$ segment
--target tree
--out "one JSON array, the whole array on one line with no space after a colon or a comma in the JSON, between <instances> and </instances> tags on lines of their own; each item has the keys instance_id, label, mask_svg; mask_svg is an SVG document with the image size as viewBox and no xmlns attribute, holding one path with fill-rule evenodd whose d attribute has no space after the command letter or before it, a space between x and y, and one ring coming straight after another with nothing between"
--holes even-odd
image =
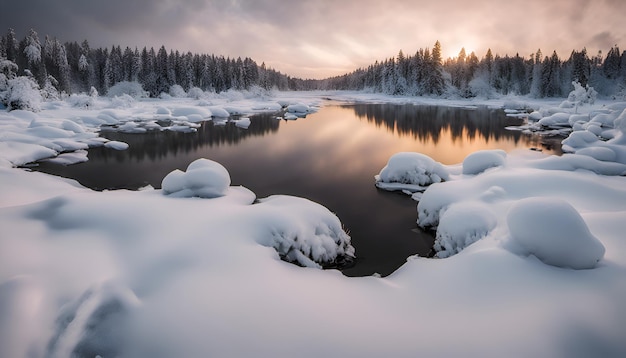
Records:
<instances>
[{"instance_id":1,"label":"tree","mask_svg":"<svg viewBox=\"0 0 626 358\"><path fill-rule=\"evenodd\" d=\"M20 45L20 49L26 58L26 68L30 70L33 75L40 86L44 85L47 78L47 74L44 62L42 56L42 47L37 32L33 29L31 29L26 37Z\"/></svg>"},{"instance_id":2,"label":"tree","mask_svg":"<svg viewBox=\"0 0 626 358\"><path fill-rule=\"evenodd\" d=\"M445 85L443 75L441 52L441 46L439 41L436 41L431 54L427 61L425 58L425 62L427 67L426 93L431 94L439 95L443 94Z\"/></svg>"},{"instance_id":3,"label":"tree","mask_svg":"<svg viewBox=\"0 0 626 358\"><path fill-rule=\"evenodd\" d=\"M5 38L5 51L6 59L13 62L17 62L18 53L19 47L19 43L15 36L15 31L11 28L9 28L7 34Z\"/></svg>"},{"instance_id":4,"label":"tree","mask_svg":"<svg viewBox=\"0 0 626 358\"><path fill-rule=\"evenodd\" d=\"M560 61L555 50L550 58L546 57L545 58L542 64L541 81L541 92L544 97L555 97L561 95L560 70Z\"/></svg>"},{"instance_id":5,"label":"tree","mask_svg":"<svg viewBox=\"0 0 626 358\"><path fill-rule=\"evenodd\" d=\"M539 48L535 54L534 53L534 58L532 62L532 71L531 82L530 95L536 98L543 97L542 86L542 60L541 58L542 54Z\"/></svg>"},{"instance_id":6,"label":"tree","mask_svg":"<svg viewBox=\"0 0 626 358\"><path fill-rule=\"evenodd\" d=\"M605 76L609 79L617 79L620 74L620 66L621 58L619 49L616 45L610 49L603 63L603 69Z\"/></svg>"}]
</instances>

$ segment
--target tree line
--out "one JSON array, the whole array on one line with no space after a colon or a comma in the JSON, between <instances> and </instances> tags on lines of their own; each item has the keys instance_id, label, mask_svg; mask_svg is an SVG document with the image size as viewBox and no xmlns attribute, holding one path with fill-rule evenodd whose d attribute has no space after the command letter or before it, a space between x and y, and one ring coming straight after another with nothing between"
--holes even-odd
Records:
<instances>
[{"instance_id":1,"label":"tree line","mask_svg":"<svg viewBox=\"0 0 626 358\"><path fill-rule=\"evenodd\" d=\"M526 58L519 55L507 56L494 55L490 49L480 60L474 52L467 55L465 49L461 49L457 57L441 61L441 44L437 41L432 49L419 49L413 56L407 56L401 51L396 56L356 70L351 73L320 81L316 84L319 89L363 90L391 94L414 95L445 94L462 97L489 96L496 94L507 94L528 95L539 98L546 97L565 97L573 89L572 82L576 81L584 87L588 86L593 87L603 96L626 95L626 51L620 52L618 45L611 48L605 56L600 52L590 57L585 48L579 51L574 50L566 60L561 59L554 50L550 56L543 56L540 50Z\"/></svg>"},{"instance_id":2,"label":"tree line","mask_svg":"<svg viewBox=\"0 0 626 358\"><path fill-rule=\"evenodd\" d=\"M231 89L248 89L252 86L259 86L266 89L276 88L286 90L295 88L294 79L273 69L266 67L264 63L260 65L250 58L234 58L205 54L182 53L172 50L168 52L163 45L158 49L144 47L142 50L114 46L110 48L91 48L87 40L79 44L77 42L61 43L58 39L47 36L41 41L36 31L32 29L23 39L18 41L13 29L9 29L6 35L0 37L0 59L4 59L16 64L18 68L16 75L32 75L42 89L52 86L60 92L70 93L87 92L93 87L100 93L106 93L110 87L122 81L139 82L152 98L164 92L167 93L172 85L179 85L186 91L194 87L202 90L219 92Z\"/></svg>"},{"instance_id":3,"label":"tree line","mask_svg":"<svg viewBox=\"0 0 626 358\"><path fill-rule=\"evenodd\" d=\"M13 30L9 29L5 35L0 37L0 60L6 60L17 65L17 75L28 75L34 78L44 93L46 88L67 93L88 92L92 87L103 94L112 86L122 81L139 82L151 97L156 97L177 84L187 91L193 88L218 92L233 89L242 90L257 86L267 89L292 90L365 90L395 95L418 95L474 97L501 94L530 95L534 97L565 97L572 89L572 81L578 81L583 87L590 86L604 96L626 93L626 51L621 52L617 46L612 47L604 57L601 51L591 57L585 49L572 52L565 61L554 52L549 56L543 56L541 49L527 57L494 55L490 49L480 60L473 51L468 55L463 48L456 57L443 60L441 44L437 41L432 48L419 49L412 55L405 55L402 50L395 56L343 75L320 80L293 78L248 58L235 58L205 54L184 53L174 50L147 48L142 49L116 46L109 48L91 48L88 41L61 43L58 39L47 36L41 41L36 31L31 29L23 39L18 41ZM6 64L0 71L8 72Z\"/></svg>"}]
</instances>

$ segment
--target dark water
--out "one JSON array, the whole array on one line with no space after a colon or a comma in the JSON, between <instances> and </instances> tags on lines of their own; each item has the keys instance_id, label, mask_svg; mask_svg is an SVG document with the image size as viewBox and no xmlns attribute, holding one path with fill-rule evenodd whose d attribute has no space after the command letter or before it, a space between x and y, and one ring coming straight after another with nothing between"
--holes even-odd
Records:
<instances>
[{"instance_id":1,"label":"dark water","mask_svg":"<svg viewBox=\"0 0 626 358\"><path fill-rule=\"evenodd\" d=\"M539 138L503 129L508 126L521 124L522 120L506 117L502 111L485 108L469 109L427 106L380 104L363 104L345 105L329 104L316 113L295 121L278 121L273 113L253 116L249 129L241 129L230 123L222 127L206 121L197 133L151 132L144 134L130 134L103 131L101 135L110 139L126 142L131 146L126 151L98 148L89 149L89 162L64 167L43 162L36 170L72 178L93 189L136 189L149 184L159 189L161 181L174 168L184 170L191 161L202 157L217 161L228 169L233 185L242 185L252 190L260 198L275 194L288 194L307 198L322 204L338 215L351 237L358 257L353 267L343 269L344 274L354 276L378 273L388 275L405 262L407 257L414 254L429 255L433 241L432 235L416 230L416 203L404 195L376 190L373 178L383 167L392 154L402 151L414 151L424 153L445 164L461 163L466 155L480 149L499 148L506 150L535 147L548 151L556 150Z\"/></svg>"}]
</instances>

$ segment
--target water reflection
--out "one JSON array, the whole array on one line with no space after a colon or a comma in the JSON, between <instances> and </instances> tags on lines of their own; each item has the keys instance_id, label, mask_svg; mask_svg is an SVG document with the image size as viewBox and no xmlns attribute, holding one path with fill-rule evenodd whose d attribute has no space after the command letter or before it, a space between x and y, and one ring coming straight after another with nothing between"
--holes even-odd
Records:
<instances>
[{"instance_id":1,"label":"water reflection","mask_svg":"<svg viewBox=\"0 0 626 358\"><path fill-rule=\"evenodd\" d=\"M505 126L517 124L519 120L507 117L499 111L484 108L472 109L373 104L327 105L318 112L296 121L278 121L271 113L251 117L251 125L246 131L231 123L222 126L207 122L195 133L154 132L143 134L108 132L101 133L107 138L126 142L131 145L125 152L103 148L89 149L89 162L65 167L43 162L38 170L76 179L84 185L95 189L138 188L149 184L159 189L162 178L174 169L185 169L193 160L203 157L220 162L229 170L233 185L244 185L261 197L277 194L296 195L320 203L336 213L352 237L357 256L356 266L342 271L349 276L370 275L376 272L386 276L403 264L411 254L428 255L433 245L433 236L417 231L415 203L404 195L379 191L375 188L373 178L386 163L390 156L400 151L422 152L445 164L459 163L469 154L478 149L499 148L509 151L516 148L543 147L540 138L505 130Z\"/></svg>"},{"instance_id":2,"label":"water reflection","mask_svg":"<svg viewBox=\"0 0 626 358\"><path fill-rule=\"evenodd\" d=\"M103 150L91 150L89 159L106 160L127 160L124 158L139 160L149 159L153 161L168 156L196 151L200 148L207 146L211 147L237 144L251 136L260 136L278 132L279 124L274 114L257 114L247 130L240 129L231 122L216 124L212 121L202 123L195 133L189 133L165 131L151 131L141 134L133 134L111 131L102 132L107 139L126 141L129 145L129 150L122 152Z\"/></svg>"},{"instance_id":3,"label":"water reflection","mask_svg":"<svg viewBox=\"0 0 626 358\"><path fill-rule=\"evenodd\" d=\"M493 109L486 107L464 108L418 105L410 105L386 104L374 106L366 104L357 104L352 106L358 118L364 118L373 123L401 136L410 136L422 142L432 141L437 145L444 131L449 130L452 142L463 140L482 140L486 142L497 141L504 137L512 139L516 142L520 140L521 134L503 129L507 126L519 125L522 121L517 118L507 117L502 110Z\"/></svg>"}]
</instances>

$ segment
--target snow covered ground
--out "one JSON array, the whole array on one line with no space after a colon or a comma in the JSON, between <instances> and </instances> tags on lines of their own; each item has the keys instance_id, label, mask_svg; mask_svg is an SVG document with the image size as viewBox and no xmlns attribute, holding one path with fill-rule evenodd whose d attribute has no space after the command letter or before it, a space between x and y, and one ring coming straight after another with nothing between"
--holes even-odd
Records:
<instances>
[{"instance_id":1,"label":"snow covered ground","mask_svg":"<svg viewBox=\"0 0 626 358\"><path fill-rule=\"evenodd\" d=\"M451 101L349 92L318 93L279 93L264 98L233 93L201 99L134 100L97 98L86 108L76 108L76 101L44 103L40 112L0 111L0 357L173 357L240 356L357 357L469 357L626 357L626 176L625 146L626 116L623 104L608 102L567 109L560 102L511 97L484 101ZM246 115L288 107L284 117L301 117L323 104L323 97L343 101L385 102L504 107L514 116L522 108L535 110L535 121L522 130L574 128L565 147L573 153L553 158L534 152L477 152L455 166L438 165L425 156L401 155L378 178L411 192L431 184L418 198L416 217L420 226L437 228L439 259L413 258L389 277L348 278L335 270L319 270L319 264L353 252L349 238L341 229L340 218L310 200L279 195L259 199L247 188L229 186L228 168L206 160L170 174L162 190L93 192L72 181L14 167L46 157L66 164L85 160L88 147L105 144L113 150L125 150L125 143L108 141L98 136L101 125L135 133L153 129L193 131L199 120L224 121L227 114L243 115L239 126L246 128ZM308 267L299 267L280 260L280 255ZM400 174L408 166L418 178L409 184L411 173ZM436 169L427 182L418 179Z\"/></svg>"}]
</instances>

